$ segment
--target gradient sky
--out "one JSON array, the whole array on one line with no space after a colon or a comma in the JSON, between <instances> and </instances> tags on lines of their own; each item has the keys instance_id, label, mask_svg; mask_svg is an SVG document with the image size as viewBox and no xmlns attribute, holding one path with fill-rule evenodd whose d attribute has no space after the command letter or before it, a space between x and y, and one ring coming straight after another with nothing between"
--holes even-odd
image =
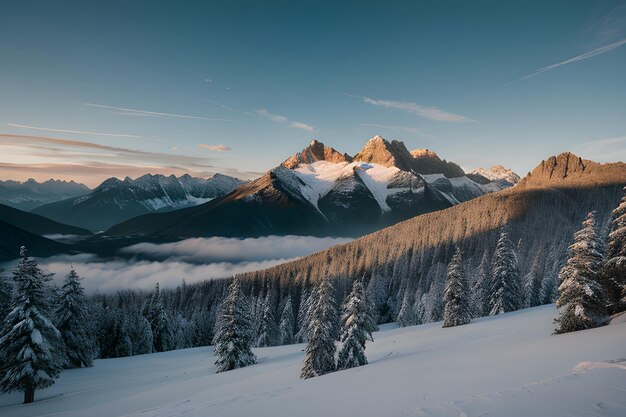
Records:
<instances>
[{"instance_id":1,"label":"gradient sky","mask_svg":"<svg viewBox=\"0 0 626 417\"><path fill-rule=\"evenodd\" d=\"M0 179L74 178L94 186L107 176L138 176L145 172L209 174L220 172L250 178L274 166L316 138L341 151L354 154L374 135L403 140L409 149L427 147L467 169L502 164L523 175L546 157L569 149L586 158L604 161L626 160L626 1L465 1L359 2L125 1L22 1L0 2Z\"/></svg>"}]
</instances>

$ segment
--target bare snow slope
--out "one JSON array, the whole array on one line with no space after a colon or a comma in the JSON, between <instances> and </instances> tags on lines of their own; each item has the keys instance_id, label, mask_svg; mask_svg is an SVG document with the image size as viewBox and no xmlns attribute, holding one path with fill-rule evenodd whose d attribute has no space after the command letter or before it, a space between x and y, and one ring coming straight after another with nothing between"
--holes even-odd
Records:
<instances>
[{"instance_id":1,"label":"bare snow slope","mask_svg":"<svg viewBox=\"0 0 626 417\"><path fill-rule=\"evenodd\" d=\"M254 349L260 361L254 366L214 375L212 347L117 359L97 360L94 368L65 371L54 387L36 393L37 403L20 406L21 394L0 395L0 416L61 416L65 417L134 416L157 417L253 416L257 417L328 416L437 416L560 417L625 416L626 410L626 322L622 321L606 327L558 336L551 335L555 307L551 305L477 320L466 326L442 329L440 323L398 329L388 325L375 334L376 341L366 346L370 365L303 381L299 379L304 345Z\"/></svg>"}]
</instances>

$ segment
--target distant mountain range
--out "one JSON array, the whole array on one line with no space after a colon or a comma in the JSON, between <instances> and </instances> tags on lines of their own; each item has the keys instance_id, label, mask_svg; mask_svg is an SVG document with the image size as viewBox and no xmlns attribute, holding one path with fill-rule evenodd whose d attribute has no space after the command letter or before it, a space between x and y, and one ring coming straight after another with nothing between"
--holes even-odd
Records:
<instances>
[{"instance_id":1,"label":"distant mountain range","mask_svg":"<svg viewBox=\"0 0 626 417\"><path fill-rule=\"evenodd\" d=\"M34 208L48 203L78 196L88 193L90 190L87 186L73 181L50 180L40 183L33 179L30 179L24 182L21 182L9 180L5 181L0 181L0 204L4 204L22 210L30 210Z\"/></svg>"},{"instance_id":2,"label":"distant mountain range","mask_svg":"<svg viewBox=\"0 0 626 417\"><path fill-rule=\"evenodd\" d=\"M447 208L490 192L510 187L516 183L502 180L495 171L490 179L482 175L479 182L468 177L458 165L441 159L433 152L425 149L409 152L403 142L386 140L377 136L369 140L360 152L353 157L315 140L307 147L258 179L239 187L232 193L204 204L167 213L155 213L134 218L110 228L105 234L123 236L155 236L173 238L208 236L248 237L253 236L299 234L322 236L361 235L417 215Z\"/></svg>"},{"instance_id":3,"label":"distant mountain range","mask_svg":"<svg viewBox=\"0 0 626 417\"><path fill-rule=\"evenodd\" d=\"M218 174L208 179L194 178L187 174L180 177L146 174L134 180L128 177L123 180L109 178L89 193L36 207L32 212L60 222L98 232L136 216L157 211L163 212L196 205L229 193L246 182L236 178Z\"/></svg>"}]
</instances>

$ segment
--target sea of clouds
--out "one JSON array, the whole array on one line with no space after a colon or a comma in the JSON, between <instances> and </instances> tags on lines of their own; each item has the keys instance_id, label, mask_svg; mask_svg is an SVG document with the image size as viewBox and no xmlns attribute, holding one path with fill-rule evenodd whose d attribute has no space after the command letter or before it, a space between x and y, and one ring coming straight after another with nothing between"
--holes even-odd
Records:
<instances>
[{"instance_id":1,"label":"sea of clouds","mask_svg":"<svg viewBox=\"0 0 626 417\"><path fill-rule=\"evenodd\" d=\"M92 254L62 255L38 259L40 267L46 272L55 274L54 279L60 282L72 266L84 278L83 284L87 292L107 292L126 289L152 289L157 282L164 287L175 287L183 282L192 283L213 279L229 277L235 274L268 268L293 259L311 254L334 245L349 242L348 238L323 238L303 236L269 236L265 237L243 239L218 237L186 239L178 242L161 244L141 243L124 248L120 251L124 256L104 259ZM16 261L1 266L9 272L15 266Z\"/></svg>"}]
</instances>

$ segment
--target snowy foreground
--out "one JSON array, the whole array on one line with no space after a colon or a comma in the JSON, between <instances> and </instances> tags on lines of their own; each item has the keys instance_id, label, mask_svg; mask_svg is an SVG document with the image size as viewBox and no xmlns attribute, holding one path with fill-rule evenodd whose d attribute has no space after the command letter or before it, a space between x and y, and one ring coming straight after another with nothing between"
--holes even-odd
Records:
<instances>
[{"instance_id":1,"label":"snowy foreground","mask_svg":"<svg viewBox=\"0 0 626 417\"><path fill-rule=\"evenodd\" d=\"M274 417L287 416L461 416L559 416L626 416L626 318L620 317L607 327L556 336L551 335L555 310L552 305L477 320L469 325L442 329L440 323L403 328L385 327L374 335L376 341L366 346L370 365L303 381L299 379L303 356L303 345L255 349L260 363L251 367L214 375L212 348L201 348L116 359L97 360L93 368L66 371L52 388L37 392L35 404L21 405L22 394L0 395L0 417L57 416L69 417L154 416L219 417L236 416Z\"/></svg>"}]
</instances>

